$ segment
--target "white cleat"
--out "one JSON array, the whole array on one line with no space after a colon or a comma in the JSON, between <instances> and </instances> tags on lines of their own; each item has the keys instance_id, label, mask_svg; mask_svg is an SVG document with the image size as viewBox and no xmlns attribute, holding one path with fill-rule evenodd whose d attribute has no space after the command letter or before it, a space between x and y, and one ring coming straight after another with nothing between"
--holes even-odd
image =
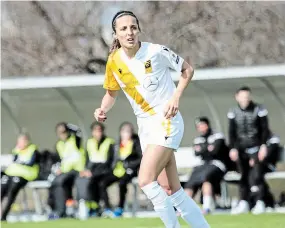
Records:
<instances>
[{"instance_id":1,"label":"white cleat","mask_svg":"<svg viewBox=\"0 0 285 228\"><path fill-rule=\"evenodd\" d=\"M258 200L256 204L252 209L251 212L256 215L265 213L266 211L265 203L263 201L259 200Z\"/></svg>"},{"instance_id":2,"label":"white cleat","mask_svg":"<svg viewBox=\"0 0 285 228\"><path fill-rule=\"evenodd\" d=\"M238 203L237 207L236 207L231 210L231 214L236 215L246 213L250 212L249 211L249 205L247 201L243 200L242 200Z\"/></svg>"}]
</instances>

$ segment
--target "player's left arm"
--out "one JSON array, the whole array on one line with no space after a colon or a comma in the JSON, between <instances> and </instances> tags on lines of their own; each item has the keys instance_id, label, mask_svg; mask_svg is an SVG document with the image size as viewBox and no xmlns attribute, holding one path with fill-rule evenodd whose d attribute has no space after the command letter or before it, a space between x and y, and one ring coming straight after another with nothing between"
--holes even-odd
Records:
<instances>
[{"instance_id":1,"label":"player's left arm","mask_svg":"<svg viewBox=\"0 0 285 228\"><path fill-rule=\"evenodd\" d=\"M168 48L162 46L160 52L161 56L162 64L169 68L182 73L176 90L171 100L170 100L165 108L165 116L166 118L170 118L176 115L178 111L179 103L179 101L185 89L186 89L194 74L194 70L193 67L182 58Z\"/></svg>"},{"instance_id":2,"label":"player's left arm","mask_svg":"<svg viewBox=\"0 0 285 228\"><path fill-rule=\"evenodd\" d=\"M264 107L260 107L260 108L258 112L259 122L259 126L261 138L261 142L265 147L267 140L268 140L270 131L269 132L268 115L268 111Z\"/></svg>"}]
</instances>

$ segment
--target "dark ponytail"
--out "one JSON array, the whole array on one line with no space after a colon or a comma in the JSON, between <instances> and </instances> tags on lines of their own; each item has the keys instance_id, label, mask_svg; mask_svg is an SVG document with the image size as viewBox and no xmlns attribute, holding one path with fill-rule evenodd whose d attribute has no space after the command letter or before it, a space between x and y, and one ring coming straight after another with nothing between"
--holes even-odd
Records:
<instances>
[{"instance_id":1,"label":"dark ponytail","mask_svg":"<svg viewBox=\"0 0 285 228\"><path fill-rule=\"evenodd\" d=\"M112 43L111 47L109 51L109 54L113 53L113 52L121 47L121 46L118 39L114 38L113 42Z\"/></svg>"}]
</instances>

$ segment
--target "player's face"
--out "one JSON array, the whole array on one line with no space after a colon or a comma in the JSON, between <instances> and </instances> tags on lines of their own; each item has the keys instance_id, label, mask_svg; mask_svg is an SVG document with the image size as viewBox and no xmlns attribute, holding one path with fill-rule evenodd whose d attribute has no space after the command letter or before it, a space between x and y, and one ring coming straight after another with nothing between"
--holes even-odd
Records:
<instances>
[{"instance_id":1,"label":"player's face","mask_svg":"<svg viewBox=\"0 0 285 228\"><path fill-rule=\"evenodd\" d=\"M201 122L196 125L197 131L201 134L206 134L209 128L210 127L206 124L207 123Z\"/></svg>"},{"instance_id":2,"label":"player's face","mask_svg":"<svg viewBox=\"0 0 285 228\"><path fill-rule=\"evenodd\" d=\"M68 137L68 133L64 126L58 126L57 131L57 135L59 139L65 141Z\"/></svg>"},{"instance_id":3,"label":"player's face","mask_svg":"<svg viewBox=\"0 0 285 228\"><path fill-rule=\"evenodd\" d=\"M138 46L139 31L138 24L137 26L136 20L134 17L127 15L116 19L116 37L119 41L122 47L129 49L135 48L137 44Z\"/></svg>"},{"instance_id":4,"label":"player's face","mask_svg":"<svg viewBox=\"0 0 285 228\"><path fill-rule=\"evenodd\" d=\"M95 126L92 131L92 136L98 141L100 141L103 136L103 132L101 127L99 126Z\"/></svg>"},{"instance_id":5,"label":"player's face","mask_svg":"<svg viewBox=\"0 0 285 228\"><path fill-rule=\"evenodd\" d=\"M128 125L126 125L122 127L120 132L120 136L122 140L130 140L132 135L132 130L130 126Z\"/></svg>"},{"instance_id":6,"label":"player's face","mask_svg":"<svg viewBox=\"0 0 285 228\"><path fill-rule=\"evenodd\" d=\"M245 108L248 107L248 106L251 101L251 95L249 91L241 91L237 93L236 96L236 100L240 106L241 108Z\"/></svg>"},{"instance_id":7,"label":"player's face","mask_svg":"<svg viewBox=\"0 0 285 228\"><path fill-rule=\"evenodd\" d=\"M19 136L17 140L17 148L21 150L25 149L28 145L29 143L29 141L26 136Z\"/></svg>"}]
</instances>

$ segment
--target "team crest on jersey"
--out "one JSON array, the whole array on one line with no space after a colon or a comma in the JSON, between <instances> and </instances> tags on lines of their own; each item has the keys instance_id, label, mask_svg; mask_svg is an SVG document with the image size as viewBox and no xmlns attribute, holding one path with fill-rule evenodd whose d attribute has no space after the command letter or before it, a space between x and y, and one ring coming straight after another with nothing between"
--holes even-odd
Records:
<instances>
[{"instance_id":1,"label":"team crest on jersey","mask_svg":"<svg viewBox=\"0 0 285 228\"><path fill-rule=\"evenodd\" d=\"M151 60L148 60L145 64L145 72L146 74L151 73L152 73L152 69Z\"/></svg>"}]
</instances>

